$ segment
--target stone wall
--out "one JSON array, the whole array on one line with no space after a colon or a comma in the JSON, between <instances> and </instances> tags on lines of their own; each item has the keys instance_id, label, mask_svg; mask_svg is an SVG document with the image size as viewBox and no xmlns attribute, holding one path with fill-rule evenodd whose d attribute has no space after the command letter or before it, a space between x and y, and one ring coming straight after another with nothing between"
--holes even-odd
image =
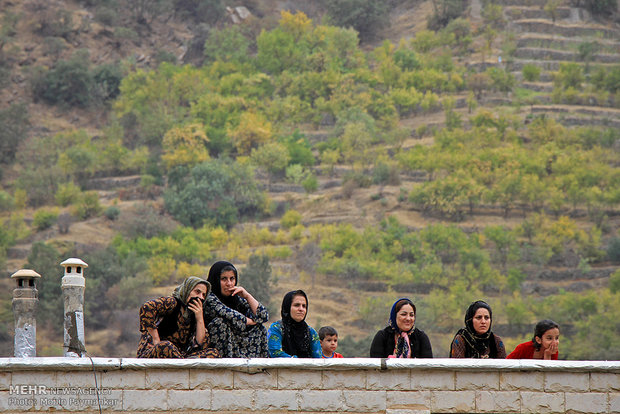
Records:
<instances>
[{"instance_id":1,"label":"stone wall","mask_svg":"<svg viewBox=\"0 0 620 414\"><path fill-rule=\"evenodd\" d=\"M156 360L93 358L0 358L0 412L8 413L39 412L99 412L99 404L104 412L150 413L159 411L171 413L216 412L245 413L249 412L296 413L327 412L410 414L437 413L620 413L620 361L449 360L445 359L403 361L359 358L331 360L265 359L175 360Z\"/></svg>"}]
</instances>

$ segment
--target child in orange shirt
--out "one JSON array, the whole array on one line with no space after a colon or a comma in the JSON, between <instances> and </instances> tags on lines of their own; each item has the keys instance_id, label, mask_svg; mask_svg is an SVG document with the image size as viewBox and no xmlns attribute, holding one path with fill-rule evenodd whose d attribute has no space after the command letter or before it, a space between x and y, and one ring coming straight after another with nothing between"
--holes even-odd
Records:
<instances>
[{"instance_id":1,"label":"child in orange shirt","mask_svg":"<svg viewBox=\"0 0 620 414\"><path fill-rule=\"evenodd\" d=\"M333 327L329 326L324 326L319 329L319 337L322 350L322 358L344 358L340 353L335 352L337 348L338 344L338 333Z\"/></svg>"}]
</instances>

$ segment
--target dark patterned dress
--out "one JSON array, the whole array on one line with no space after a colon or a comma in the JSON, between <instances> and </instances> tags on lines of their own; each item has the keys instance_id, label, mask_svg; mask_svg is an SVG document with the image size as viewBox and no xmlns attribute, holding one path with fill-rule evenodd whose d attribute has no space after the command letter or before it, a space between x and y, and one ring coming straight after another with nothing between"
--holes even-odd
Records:
<instances>
[{"instance_id":1,"label":"dark patterned dress","mask_svg":"<svg viewBox=\"0 0 620 414\"><path fill-rule=\"evenodd\" d=\"M202 344L196 343L195 332L192 328L191 320L183 316L183 312L179 310L176 320L176 330L167 336L160 335L160 341L157 345L153 345L153 339L146 328L157 328L166 316L173 315L177 309L178 300L173 297L163 297L146 302L140 309L140 327L141 337L137 352L138 358L219 358L218 350L211 348L207 348L209 341L209 332L205 332L205 338Z\"/></svg>"},{"instance_id":2,"label":"dark patterned dress","mask_svg":"<svg viewBox=\"0 0 620 414\"><path fill-rule=\"evenodd\" d=\"M229 358L246 358L269 357L267 346L267 330L262 324L267 321L269 317L267 309L259 303L256 315L253 314L247 300L239 298L238 311L230 308L223 303L211 292L207 297L204 307L205 311L205 322L211 338L211 345L217 349L222 357ZM246 326L247 318L254 320L256 325Z\"/></svg>"}]
</instances>

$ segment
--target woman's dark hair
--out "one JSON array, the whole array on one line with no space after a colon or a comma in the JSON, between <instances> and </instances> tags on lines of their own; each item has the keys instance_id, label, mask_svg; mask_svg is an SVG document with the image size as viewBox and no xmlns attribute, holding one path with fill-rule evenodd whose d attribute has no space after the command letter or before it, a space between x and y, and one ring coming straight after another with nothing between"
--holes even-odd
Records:
<instances>
[{"instance_id":1,"label":"woman's dark hair","mask_svg":"<svg viewBox=\"0 0 620 414\"><path fill-rule=\"evenodd\" d=\"M533 344L536 350L539 350L541 346L536 340L536 336L542 339L542 337L548 330L556 328L559 329L559 325L555 322L546 318L545 320L542 320L536 324L535 329L534 337L532 339Z\"/></svg>"}]
</instances>

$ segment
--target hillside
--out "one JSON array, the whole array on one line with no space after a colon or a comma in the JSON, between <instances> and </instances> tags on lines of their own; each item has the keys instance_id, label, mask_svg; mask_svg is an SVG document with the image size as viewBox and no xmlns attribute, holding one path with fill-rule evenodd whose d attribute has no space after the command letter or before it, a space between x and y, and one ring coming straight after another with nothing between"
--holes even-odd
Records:
<instances>
[{"instance_id":1,"label":"hillside","mask_svg":"<svg viewBox=\"0 0 620 414\"><path fill-rule=\"evenodd\" d=\"M620 117L617 94L594 88L601 71L613 72L620 62L618 24L566 3L545 12L546 0L502 0L494 11L484 2L473 0L460 14L470 33L445 46L425 28L434 11L433 1L390 1L389 22L359 45L377 78L367 84L387 85L371 98L362 95L372 88L364 85L346 90L352 101L365 99L378 132L366 143L352 142L349 156L342 147L340 159L333 163L318 158L340 141L362 136L367 129L353 129L334 138L341 125L315 98L307 111L317 111L316 120L291 114L283 116L255 102L257 110L270 114L275 135L288 136L298 132L306 138L316 161L303 171L316 179L316 190L306 191L301 180L287 179L282 169L274 174L255 164L237 147L210 147L211 158L224 153L255 169L255 176L271 207L265 212L236 222L226 243L217 246L210 235L210 257L182 261L159 283L140 284L139 276L146 272L124 261L112 267L102 252L119 234L130 240L127 229L172 229L182 221L171 212L162 195L170 188L169 176L152 174L153 165L67 170L83 191L95 191L101 207L92 217L78 218L75 204L55 205L53 196L39 203L26 202L2 213L6 222L23 220L24 226L11 225L18 235L6 251L2 320L11 321L9 275L26 264L36 242L45 242L61 253L94 256L102 269L134 270L139 274L118 275L118 283L106 283L91 265L102 290L91 294L113 301L121 290L133 287L132 301L169 293L182 271L205 272L213 261L226 258L246 267L251 253L267 254L277 282L270 293L272 321L279 319L279 299L286 291L303 286L310 298L310 325L334 324L352 353L364 348L367 336L385 322L388 307L396 297L411 296L419 303L419 326L429 334L437 356L445 356L452 335L471 296L482 294L494 305L495 327L510 347L530 334L532 323L544 316L534 312L547 297L554 303L582 298L584 304L602 291L609 292L610 277L619 270L619 261L605 254L618 237L620 222L618 200L612 188L618 181L620 141L612 132L600 132L601 152L587 152L600 143L582 144L574 159L599 156L605 179L588 175L603 197L584 195L569 200L569 190L557 194L543 187L511 201L496 195L474 202L457 194L453 200L431 203L426 185L459 178L465 165L477 164L475 153L457 169L441 153L454 154L450 134L467 134L483 125L508 135L505 142L536 143L581 138L578 126L617 130ZM180 13L161 15L141 25L125 2L114 19L105 15L104 2L2 1L4 22L16 22L3 48L4 87L0 92L2 109L24 102L30 124L15 161L2 163L2 190L16 199L25 172L45 158L36 152L41 143L59 136L77 146L93 145L102 152L119 127L125 159L139 159L142 144L164 172L160 156L166 150L151 137L137 118L132 120L118 108L135 105L127 93L84 106L47 103L33 91L32 74L71 59L79 49L87 49L91 69L115 63L126 76L139 70L156 71L161 62L201 64L205 30ZM329 227L349 225L362 234L375 228L377 240L388 233L392 218L403 227L394 232L412 237L431 228L454 228L467 238L469 253L487 257L492 271L478 273L459 295L441 276L432 279L427 268L412 270L417 261L410 259L373 263L337 262L342 251L332 253L325 243ZM380 97L400 87L388 77L407 76L387 66L386 39L396 49L401 39L411 43L425 75L445 84L429 86L425 94L432 102L411 104L401 94L396 116L382 112ZM130 356L137 341L137 314L135 305L106 307L98 302L92 313L105 309L106 324L87 329L87 344L92 355ZM253 14L239 26L249 38L277 28L281 10L302 10L318 25L327 10L297 1L241 1ZM534 251L543 241L528 242L523 225L556 229L558 220L570 234L544 261ZM39 327L39 355L59 355L62 339L52 318ZM531 170L550 168L567 172L559 151L542 145L523 157L553 154L552 161L532 160ZM39 230L35 224L40 211L73 217L68 233L55 226ZM510 257L486 229L499 229L518 238L519 258ZM299 82L276 79L275 70L264 70L282 97ZM497 287L493 279L509 280L509 269L518 269L518 289L509 292ZM580 323L566 322L567 344L576 343ZM12 348L10 329L2 333L2 354L9 355ZM444 259L445 273L467 273L471 269L452 267L455 258ZM403 279L372 277L393 265L393 273L403 271ZM235 26L225 13L211 26L221 29ZM297 230L284 222L286 211L298 212ZM244 95L231 74L229 89ZM180 98L178 108L199 106L199 97L189 106ZM305 85L299 96L312 96L312 86ZM231 137L236 120L228 120L226 134ZM351 124L370 121L350 114ZM546 128L538 139L532 124ZM384 165L387 178L375 179ZM617 293L608 300L612 307L618 302ZM369 74L363 73L355 80L361 84ZM573 356L584 351L573 344ZM421 82L411 69L411 82ZM247 49L256 55L256 41ZM170 68L178 80L185 75ZM189 84L200 90L206 82ZM372 245L366 255L382 249ZM123 277L137 279L122 285ZM333 263L322 259L333 253ZM444 148L437 151L439 135ZM60 24L46 26L50 18Z\"/></svg>"}]
</instances>

